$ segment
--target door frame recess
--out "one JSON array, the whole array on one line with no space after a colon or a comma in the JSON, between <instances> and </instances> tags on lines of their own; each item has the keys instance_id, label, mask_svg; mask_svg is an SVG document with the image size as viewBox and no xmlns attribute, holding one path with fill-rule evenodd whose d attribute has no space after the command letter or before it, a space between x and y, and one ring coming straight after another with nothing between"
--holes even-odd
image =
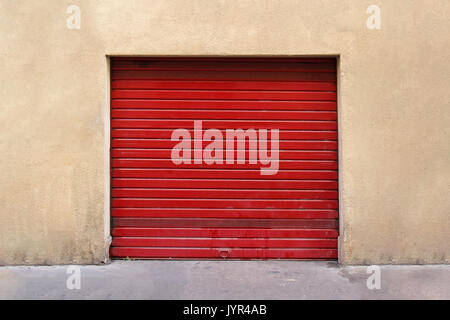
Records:
<instances>
[{"instance_id":1,"label":"door frame recess","mask_svg":"<svg viewBox=\"0 0 450 320\"><path fill-rule=\"evenodd\" d=\"M337 131L338 137L337 141L338 147L337 151L338 173L338 206L339 214L338 219L339 227L338 225L339 234L337 239L338 241L338 263L342 264L344 252L342 251L345 232L344 224L345 212L343 197L343 174L342 161L343 157L342 132L343 130L341 118L342 110L342 97L341 54L309 55L228 55L147 55L114 54L106 54L104 61L105 71L104 116L103 120L104 128L104 231L105 251L104 262L108 263L112 260L109 252L112 239L111 232L111 168L110 164L111 148L111 80L111 59L117 57L156 57L163 57L174 58L178 57L199 58L302 58L336 58L336 83L337 87L336 91L337 97Z\"/></svg>"}]
</instances>

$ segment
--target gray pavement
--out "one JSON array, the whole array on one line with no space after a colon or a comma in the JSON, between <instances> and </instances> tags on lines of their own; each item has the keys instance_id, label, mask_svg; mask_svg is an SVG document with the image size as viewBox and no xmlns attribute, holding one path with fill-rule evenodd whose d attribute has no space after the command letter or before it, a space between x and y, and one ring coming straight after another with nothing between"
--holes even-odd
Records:
<instances>
[{"instance_id":1,"label":"gray pavement","mask_svg":"<svg viewBox=\"0 0 450 320\"><path fill-rule=\"evenodd\" d=\"M109 264L100 266L86 265L80 266L80 289L68 289L66 283L71 274L67 274L67 266L28 266L0 267L0 299L234 299L450 299L450 265L402 266L381 266L381 289L369 290L366 284L369 275L366 266L341 267L335 262L286 261L114 261Z\"/></svg>"}]
</instances>

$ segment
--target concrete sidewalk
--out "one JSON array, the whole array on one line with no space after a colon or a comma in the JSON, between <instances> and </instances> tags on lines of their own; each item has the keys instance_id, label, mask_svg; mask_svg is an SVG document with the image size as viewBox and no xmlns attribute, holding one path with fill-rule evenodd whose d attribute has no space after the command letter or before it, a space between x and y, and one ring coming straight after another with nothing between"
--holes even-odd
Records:
<instances>
[{"instance_id":1,"label":"concrete sidewalk","mask_svg":"<svg viewBox=\"0 0 450 320\"><path fill-rule=\"evenodd\" d=\"M366 273L367 267L339 267L335 262L259 261L115 261L110 264L98 266L81 266L81 289L67 290L66 283L68 266L0 267L0 299L7 299L450 299L450 265L404 266L381 266L381 290L369 290L366 285L367 278L371 275Z\"/></svg>"}]
</instances>

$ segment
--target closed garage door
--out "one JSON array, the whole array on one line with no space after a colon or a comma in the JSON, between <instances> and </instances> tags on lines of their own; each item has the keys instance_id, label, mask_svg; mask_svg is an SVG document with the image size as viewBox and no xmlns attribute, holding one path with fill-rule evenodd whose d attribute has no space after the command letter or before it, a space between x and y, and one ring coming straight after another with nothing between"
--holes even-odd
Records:
<instances>
[{"instance_id":1,"label":"closed garage door","mask_svg":"<svg viewBox=\"0 0 450 320\"><path fill-rule=\"evenodd\" d=\"M112 63L111 120L111 175L112 257L200 259L337 259L338 193L336 79L336 59L291 58L287 59L263 58L114 58Z\"/></svg>"}]
</instances>

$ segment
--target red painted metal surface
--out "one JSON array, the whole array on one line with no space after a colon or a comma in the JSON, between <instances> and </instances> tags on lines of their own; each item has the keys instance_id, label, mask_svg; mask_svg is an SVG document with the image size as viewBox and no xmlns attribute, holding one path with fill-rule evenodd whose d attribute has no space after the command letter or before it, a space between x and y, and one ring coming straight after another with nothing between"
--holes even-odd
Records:
<instances>
[{"instance_id":1,"label":"red painted metal surface","mask_svg":"<svg viewBox=\"0 0 450 320\"><path fill-rule=\"evenodd\" d=\"M257 128L288 130L337 130L337 125L336 121L308 121L304 120L290 121L281 121L277 120L271 121L245 120L204 120L202 124L204 129L234 129L238 128L242 129ZM183 128L190 129L194 128L193 120L153 119L118 119L112 118L111 123L113 128L141 128L145 129L150 128L172 129Z\"/></svg>"},{"instance_id":2,"label":"red painted metal surface","mask_svg":"<svg viewBox=\"0 0 450 320\"><path fill-rule=\"evenodd\" d=\"M185 247L181 248L159 247L111 247L111 254L116 257L126 257L149 258L158 259L166 257L175 258L194 259L218 259L222 258L241 259L277 259L281 258L288 259L337 259L337 249L309 248L286 248L280 249L270 248L261 248L257 249L249 248L193 248Z\"/></svg>"},{"instance_id":3,"label":"red painted metal surface","mask_svg":"<svg viewBox=\"0 0 450 320\"><path fill-rule=\"evenodd\" d=\"M113 58L112 62L111 123L111 168L112 184L111 197L112 237L111 256L119 258L127 257L154 259L174 258L181 259L337 259L338 219L336 65L333 58L258 58ZM210 129L279 129L279 169L275 175L260 175L261 163L174 164L171 159L171 150L179 141L170 141L173 130L180 128L187 129L193 138L194 120L202 120L203 131ZM244 153L247 160L252 149L250 140ZM202 142L198 147L203 148L211 142Z\"/></svg>"},{"instance_id":4,"label":"red painted metal surface","mask_svg":"<svg viewBox=\"0 0 450 320\"><path fill-rule=\"evenodd\" d=\"M246 238L242 239L234 238L186 238L188 239L181 238L141 237L122 237L113 239L112 246L117 247L195 247L220 248L239 248L243 247L250 248L335 248L337 244L337 239L280 239L272 238L268 239L254 238Z\"/></svg>"},{"instance_id":5,"label":"red painted metal surface","mask_svg":"<svg viewBox=\"0 0 450 320\"><path fill-rule=\"evenodd\" d=\"M151 100L137 99L122 99L118 100L112 100L111 103L113 109L120 108L129 109L127 108L136 109L145 108L160 109L170 109L177 110L182 109L186 110L197 109L212 109L221 110L230 108L230 102L225 100L167 100L155 99ZM241 101L233 101L233 110L295 110L299 111L304 110L327 110L336 111L336 101L272 101L266 100L263 107L260 101L243 100Z\"/></svg>"},{"instance_id":6,"label":"red painted metal surface","mask_svg":"<svg viewBox=\"0 0 450 320\"><path fill-rule=\"evenodd\" d=\"M201 179L205 178L220 179L267 179L267 176L262 176L259 170L231 169L224 169L218 170L210 169L206 170L198 169L159 169L143 169L121 168L114 168L112 171L112 178L168 178L175 179L196 178ZM309 179L316 180L314 179L322 180L337 179L338 176L336 170L280 170L272 179L285 179L300 180Z\"/></svg>"},{"instance_id":7,"label":"red painted metal surface","mask_svg":"<svg viewBox=\"0 0 450 320\"><path fill-rule=\"evenodd\" d=\"M163 228L141 228L137 227L133 228L127 227L116 227L112 229L112 237L176 237L215 238L320 238L337 238L338 234L336 229L287 229L267 228L263 229L255 228L244 229L240 228Z\"/></svg>"}]
</instances>

